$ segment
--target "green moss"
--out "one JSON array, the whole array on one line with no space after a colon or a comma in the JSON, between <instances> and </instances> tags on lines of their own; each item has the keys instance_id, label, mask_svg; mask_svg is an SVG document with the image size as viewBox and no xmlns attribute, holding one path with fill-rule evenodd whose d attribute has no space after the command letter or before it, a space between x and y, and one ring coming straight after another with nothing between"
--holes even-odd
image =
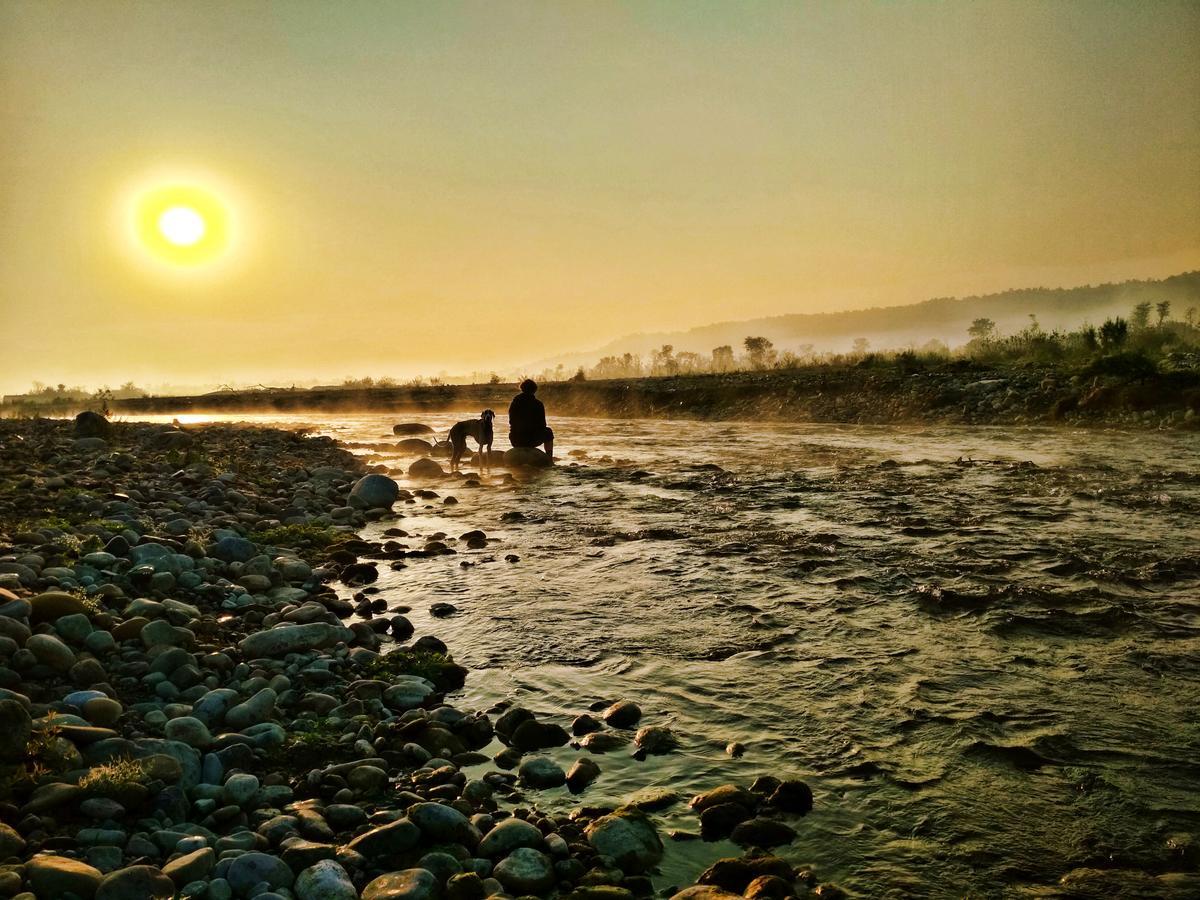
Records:
<instances>
[{"instance_id":1,"label":"green moss","mask_svg":"<svg viewBox=\"0 0 1200 900\"><path fill-rule=\"evenodd\" d=\"M252 531L248 535L248 539L260 545L267 545L298 550L322 550L339 541L346 539L346 534L332 527L307 524L300 525L282 525L277 527Z\"/></svg>"},{"instance_id":2,"label":"green moss","mask_svg":"<svg viewBox=\"0 0 1200 900\"><path fill-rule=\"evenodd\" d=\"M444 654L434 652L400 649L379 656L364 667L364 674L368 677L389 682L399 675L413 675L427 679L441 691L456 690L464 685L466 670Z\"/></svg>"},{"instance_id":3,"label":"green moss","mask_svg":"<svg viewBox=\"0 0 1200 900\"><path fill-rule=\"evenodd\" d=\"M344 731L341 723L335 724L323 719L319 720L300 719L294 722L285 743L280 747L273 749L268 756L269 764L285 767L290 771L296 771L354 758L356 754L352 741L343 742Z\"/></svg>"}]
</instances>

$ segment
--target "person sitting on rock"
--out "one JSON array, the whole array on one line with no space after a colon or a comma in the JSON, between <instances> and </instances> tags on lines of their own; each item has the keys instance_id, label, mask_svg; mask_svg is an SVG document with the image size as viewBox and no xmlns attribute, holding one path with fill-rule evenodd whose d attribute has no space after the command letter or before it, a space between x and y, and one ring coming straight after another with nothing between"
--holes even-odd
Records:
<instances>
[{"instance_id":1,"label":"person sitting on rock","mask_svg":"<svg viewBox=\"0 0 1200 900\"><path fill-rule=\"evenodd\" d=\"M511 402L508 413L510 427L509 438L513 447L534 448L544 445L546 455L553 459L553 431L547 426L544 404L536 398L537 385L532 379L526 379L520 385L520 393Z\"/></svg>"}]
</instances>

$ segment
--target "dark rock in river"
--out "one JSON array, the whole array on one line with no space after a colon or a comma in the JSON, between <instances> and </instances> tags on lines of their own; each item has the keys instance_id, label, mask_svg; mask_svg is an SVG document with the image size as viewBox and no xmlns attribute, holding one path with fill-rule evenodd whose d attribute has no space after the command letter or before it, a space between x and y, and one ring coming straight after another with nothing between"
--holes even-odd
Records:
<instances>
[{"instance_id":1,"label":"dark rock in river","mask_svg":"<svg viewBox=\"0 0 1200 900\"><path fill-rule=\"evenodd\" d=\"M395 481L385 475L375 474L368 474L359 479L351 489L350 496L356 497L371 508L387 508L392 506L399 497L399 488Z\"/></svg>"},{"instance_id":2,"label":"dark rock in river","mask_svg":"<svg viewBox=\"0 0 1200 900\"><path fill-rule=\"evenodd\" d=\"M802 815L808 813L813 807L813 793L807 784L798 780L789 780L783 782L769 795L769 803L781 811Z\"/></svg>"},{"instance_id":3,"label":"dark rock in river","mask_svg":"<svg viewBox=\"0 0 1200 900\"><path fill-rule=\"evenodd\" d=\"M433 478L445 476L445 472L437 462L429 458L421 458L412 463L408 469L408 476L416 478Z\"/></svg>"},{"instance_id":4,"label":"dark rock in river","mask_svg":"<svg viewBox=\"0 0 1200 900\"><path fill-rule=\"evenodd\" d=\"M576 736L583 736L601 730L602 726L599 721L589 714L585 713L577 717L572 723L572 733Z\"/></svg>"},{"instance_id":5,"label":"dark rock in river","mask_svg":"<svg viewBox=\"0 0 1200 900\"><path fill-rule=\"evenodd\" d=\"M753 856L755 857L725 858L716 861L697 878L698 884L715 886L736 894L742 894L752 882L759 878L768 877L783 879L790 884L795 874L793 867L786 861L776 856Z\"/></svg>"},{"instance_id":6,"label":"dark rock in river","mask_svg":"<svg viewBox=\"0 0 1200 900\"><path fill-rule=\"evenodd\" d=\"M661 861L663 854L663 845L652 822L642 813L630 809L598 818L586 828L587 839L597 853L609 857L626 873L639 874L652 868Z\"/></svg>"},{"instance_id":7,"label":"dark rock in river","mask_svg":"<svg viewBox=\"0 0 1200 900\"><path fill-rule=\"evenodd\" d=\"M559 765L546 757L536 756L523 760L518 767L518 775L523 783L534 788L544 788L560 786L566 782L566 775Z\"/></svg>"},{"instance_id":8,"label":"dark rock in river","mask_svg":"<svg viewBox=\"0 0 1200 900\"><path fill-rule=\"evenodd\" d=\"M422 439L416 438L407 438L396 443L396 450L403 452L427 455L431 453L433 448L433 444Z\"/></svg>"},{"instance_id":9,"label":"dark rock in river","mask_svg":"<svg viewBox=\"0 0 1200 900\"><path fill-rule=\"evenodd\" d=\"M430 434L434 433L434 429L429 426L418 423L402 423L393 426L393 435L405 435Z\"/></svg>"},{"instance_id":10,"label":"dark rock in river","mask_svg":"<svg viewBox=\"0 0 1200 900\"><path fill-rule=\"evenodd\" d=\"M580 748L595 753L603 753L618 749L626 745L629 741L625 736L606 732L595 732L585 736L579 743Z\"/></svg>"},{"instance_id":11,"label":"dark rock in river","mask_svg":"<svg viewBox=\"0 0 1200 900\"><path fill-rule=\"evenodd\" d=\"M728 892L716 887L698 884L684 889L672 895L670 900L742 900L741 895Z\"/></svg>"},{"instance_id":12,"label":"dark rock in river","mask_svg":"<svg viewBox=\"0 0 1200 900\"><path fill-rule=\"evenodd\" d=\"M731 839L740 846L768 848L791 843L796 836L796 831L784 823L776 820L764 818L753 818L737 824L732 830Z\"/></svg>"},{"instance_id":13,"label":"dark rock in river","mask_svg":"<svg viewBox=\"0 0 1200 900\"><path fill-rule=\"evenodd\" d=\"M514 729L508 742L514 748L525 752L562 746L569 742L570 737L562 727L552 723L542 723L535 720L528 720L523 722Z\"/></svg>"},{"instance_id":14,"label":"dark rock in river","mask_svg":"<svg viewBox=\"0 0 1200 900\"><path fill-rule=\"evenodd\" d=\"M635 737L635 746L640 756L665 754L677 748L679 744L678 740L673 731L665 726L650 726L639 729Z\"/></svg>"},{"instance_id":15,"label":"dark rock in river","mask_svg":"<svg viewBox=\"0 0 1200 900\"><path fill-rule=\"evenodd\" d=\"M566 784L573 794L583 790L594 781L600 775L600 767L591 759L585 757L576 760L566 775Z\"/></svg>"},{"instance_id":16,"label":"dark rock in river","mask_svg":"<svg viewBox=\"0 0 1200 900\"><path fill-rule=\"evenodd\" d=\"M612 727L628 729L636 725L640 720L642 712L638 705L630 701L620 701L608 707L602 714L605 722Z\"/></svg>"},{"instance_id":17,"label":"dark rock in river","mask_svg":"<svg viewBox=\"0 0 1200 900\"><path fill-rule=\"evenodd\" d=\"M690 806L698 812L715 805L729 803L736 803L749 808L755 808L761 799L755 794L737 785L726 784L695 796L690 802Z\"/></svg>"},{"instance_id":18,"label":"dark rock in river","mask_svg":"<svg viewBox=\"0 0 1200 900\"><path fill-rule=\"evenodd\" d=\"M535 448L511 448L503 454L503 464L509 468L519 468L537 469L549 467L552 463L550 457L542 450Z\"/></svg>"},{"instance_id":19,"label":"dark rock in river","mask_svg":"<svg viewBox=\"0 0 1200 900\"><path fill-rule=\"evenodd\" d=\"M730 835L736 826L752 818L753 812L741 803L718 803L706 808L700 813L701 833L705 840L709 841L724 838Z\"/></svg>"}]
</instances>

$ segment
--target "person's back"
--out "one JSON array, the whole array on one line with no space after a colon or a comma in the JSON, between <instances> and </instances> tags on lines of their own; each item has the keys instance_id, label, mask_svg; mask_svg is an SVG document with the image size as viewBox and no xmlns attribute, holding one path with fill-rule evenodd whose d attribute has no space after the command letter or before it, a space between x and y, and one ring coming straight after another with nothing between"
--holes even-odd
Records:
<instances>
[{"instance_id":1,"label":"person's back","mask_svg":"<svg viewBox=\"0 0 1200 900\"><path fill-rule=\"evenodd\" d=\"M537 384L527 378L521 385L521 393L514 398L509 407L510 441L513 447L537 447L544 444L547 455L553 457L553 431L547 426L544 405L535 396Z\"/></svg>"}]
</instances>

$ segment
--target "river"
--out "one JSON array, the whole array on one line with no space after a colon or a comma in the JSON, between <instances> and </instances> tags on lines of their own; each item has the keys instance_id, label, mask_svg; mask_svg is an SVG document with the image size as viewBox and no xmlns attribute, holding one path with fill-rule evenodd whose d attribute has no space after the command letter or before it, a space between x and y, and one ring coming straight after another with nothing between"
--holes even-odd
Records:
<instances>
[{"instance_id":1,"label":"river","mask_svg":"<svg viewBox=\"0 0 1200 900\"><path fill-rule=\"evenodd\" d=\"M817 801L783 855L864 896L987 897L1042 893L1073 868L1193 871L1200 860L1200 718L1200 434L1038 429L855 427L641 420L555 419L561 465L528 481L505 479L499 471L475 488L458 479L419 484L441 495L399 506L403 519L371 525L364 536L382 540L384 527L401 527L408 547L480 527L493 540L487 549L409 561L399 572L382 567L378 586L390 603L410 604L417 634L436 633L471 671L462 699L481 708L511 700L565 725L594 702L628 697L643 706L643 724L667 724L682 738L680 751L639 762L623 750L597 757L603 774L580 799L558 789L529 794L547 809L617 802L650 785L689 795L728 781L748 785L759 774L804 778ZM304 417L318 431L358 445L357 451L402 471L409 461L394 451L393 416ZM740 852L731 844L670 840L659 887L688 881L713 859ZM664 830L697 831L697 818L681 803L656 815ZM434 602L451 602L459 611L445 620L429 617ZM458 415L420 416L442 434ZM549 754L568 766L580 753L568 747ZM747 745L743 758L725 754L731 740ZM253 421L297 424L297 418L262 416Z\"/></svg>"}]
</instances>

